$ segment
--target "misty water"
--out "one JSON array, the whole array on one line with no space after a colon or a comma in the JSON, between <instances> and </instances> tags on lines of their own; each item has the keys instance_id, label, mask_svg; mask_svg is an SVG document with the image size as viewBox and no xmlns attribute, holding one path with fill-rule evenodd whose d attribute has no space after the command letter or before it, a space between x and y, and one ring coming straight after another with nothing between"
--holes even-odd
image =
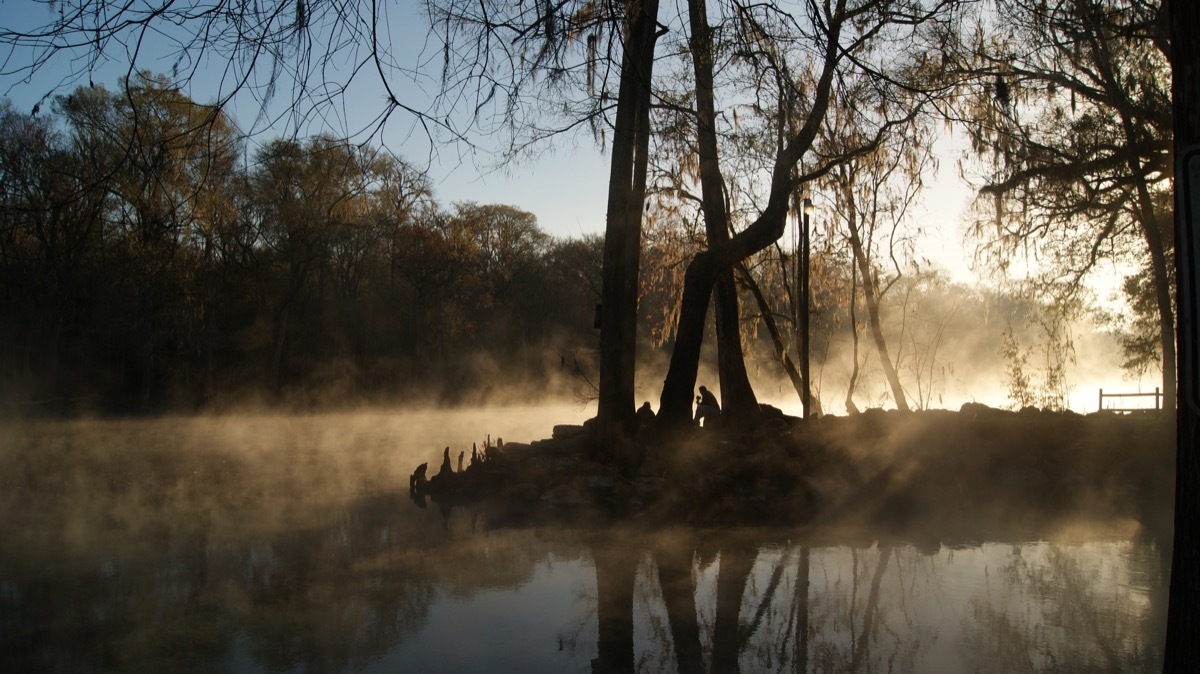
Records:
<instances>
[{"instance_id":1,"label":"misty water","mask_svg":"<svg viewBox=\"0 0 1200 674\"><path fill-rule=\"evenodd\" d=\"M408 497L408 474L423 460L436 466L446 445L456 454L495 437L525 441L548 436L553 424L582 421L588 410L569 406L490 410L374 411L317 415L260 415L129 420L3 422L0 434L0 671L457 672L721 671L766 672L915 672L1158 671L1166 613L1167 555L1145 526L1134 521L1082 522L1020 540L993 540L984 530L969 540L946 540L933 530L922 540L895 540L885 531L845 534L810 526L722 529L552 526L493 521L471 508L419 508Z\"/></svg>"}]
</instances>

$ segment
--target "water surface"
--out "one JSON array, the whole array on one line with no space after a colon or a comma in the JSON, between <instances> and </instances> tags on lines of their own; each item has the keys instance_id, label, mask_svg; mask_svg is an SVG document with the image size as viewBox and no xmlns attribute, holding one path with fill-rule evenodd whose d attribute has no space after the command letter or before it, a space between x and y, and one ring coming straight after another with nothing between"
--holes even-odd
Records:
<instances>
[{"instance_id":1,"label":"water surface","mask_svg":"<svg viewBox=\"0 0 1200 674\"><path fill-rule=\"evenodd\" d=\"M421 460L436 465L448 444L454 457L488 437L527 440L548 435L552 424L582 420L586 411L570 406L492 411L389 411L303 416L273 415L75 422L6 422L0 430L0 668L5 671L458 672L720 671L767 672L950 672L1159 671L1166 612L1165 556L1150 530L1134 521L1082 522L1022 540L946 540L933 531L920 541L892 540L886 531L842 533L811 527L729 530L494 526L484 511L419 509L407 497L407 476Z\"/></svg>"}]
</instances>

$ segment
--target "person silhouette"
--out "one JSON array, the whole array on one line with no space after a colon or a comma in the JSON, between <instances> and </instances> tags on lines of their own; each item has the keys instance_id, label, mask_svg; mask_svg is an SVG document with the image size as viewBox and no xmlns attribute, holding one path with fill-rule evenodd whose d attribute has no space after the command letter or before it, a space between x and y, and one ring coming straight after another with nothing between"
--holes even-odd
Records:
<instances>
[{"instance_id":1,"label":"person silhouette","mask_svg":"<svg viewBox=\"0 0 1200 674\"><path fill-rule=\"evenodd\" d=\"M700 386L696 401L697 405L696 407L694 421L696 425L701 425L702 420L709 419L703 423L708 426L712 419L718 417L721 413L720 405L714 395L704 386Z\"/></svg>"},{"instance_id":2,"label":"person silhouette","mask_svg":"<svg viewBox=\"0 0 1200 674\"><path fill-rule=\"evenodd\" d=\"M647 400L636 412L636 419L639 427L644 427L654 422L655 414L651 407L650 403Z\"/></svg>"}]
</instances>

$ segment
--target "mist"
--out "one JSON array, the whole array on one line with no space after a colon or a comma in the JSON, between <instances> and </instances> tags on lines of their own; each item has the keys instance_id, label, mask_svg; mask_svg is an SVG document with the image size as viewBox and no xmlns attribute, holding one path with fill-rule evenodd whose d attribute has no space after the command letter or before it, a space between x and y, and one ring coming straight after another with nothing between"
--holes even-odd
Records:
<instances>
[{"instance_id":1,"label":"mist","mask_svg":"<svg viewBox=\"0 0 1200 674\"><path fill-rule=\"evenodd\" d=\"M666 434L643 422L625 442L603 443L594 434L599 363L598 296L601 240L550 238L530 214L506 205L439 204L417 189L411 211L381 230L346 229L338 246L313 236L300 218L273 232L247 226L224 236L250 238L214 257L189 246L131 261L108 239L84 240L78 265L46 277L16 257L4 257L6 290L0 431L0 611L6 616L0 661L16 670L133 670L144 662L236 672L314 667L336 672L447 668L462 671L774 670L787 665L842 671L954 671L1036 652L1038 668L1065 661L1087 668L1153 669L1161 658L1173 442L1158 414L1096 414L1098 393L1145 391L1157 382L1123 375L1123 341L1083 311L1065 317L1016 290L966 286L926 272L882 299L882 333L911 413L900 413L840 259L830 256L811 325L813 386L823 413L807 418L759 307L743 287L742 346L761 417L749 427L706 422ZM668 279L691 248L649 254L639 313L635 399L657 409L671 354L680 296ZM784 289L765 273L749 277L768 292L786 356L795 360L799 339ZM720 392L717 344L710 310L696 383ZM1119 636L1114 647L1078 638L1098 622ZM155 269L136 286L127 277L130 268ZM305 152L339 154L315 138ZM845 403L856 364L853 411Z\"/></svg>"}]
</instances>

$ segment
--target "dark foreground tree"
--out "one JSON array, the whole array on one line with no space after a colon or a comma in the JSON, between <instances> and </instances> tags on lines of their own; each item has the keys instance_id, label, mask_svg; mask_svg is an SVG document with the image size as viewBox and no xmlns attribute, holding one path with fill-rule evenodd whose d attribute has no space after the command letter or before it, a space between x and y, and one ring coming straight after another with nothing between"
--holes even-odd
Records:
<instances>
[{"instance_id":1,"label":"dark foreground tree","mask_svg":"<svg viewBox=\"0 0 1200 674\"><path fill-rule=\"evenodd\" d=\"M604 447L615 452L617 438L634 430L634 371L643 204L645 199L655 49L660 33L658 0L627 0L616 4L576 0L560 3L525 3L508 0L444 0L428 4L432 23L438 31L444 56L441 100L450 107L470 103L475 121L506 136L509 146L501 149L506 157L526 155L544 148L546 139L564 137L583 127L611 149L601 299L598 420Z\"/></svg>"},{"instance_id":2,"label":"dark foreground tree","mask_svg":"<svg viewBox=\"0 0 1200 674\"><path fill-rule=\"evenodd\" d=\"M655 45L658 37L658 0L627 0L625 4L626 28L613 137L605 238L601 320L600 367L598 417L602 440L611 447L619 435L628 434L635 429L634 381L636 361L637 306L643 207L645 201L650 129L649 125Z\"/></svg>"},{"instance_id":3,"label":"dark foreground tree","mask_svg":"<svg viewBox=\"0 0 1200 674\"><path fill-rule=\"evenodd\" d=\"M693 66L697 165L701 189L701 204L706 236L710 246L720 246L728 241L731 227L725 187L719 160L715 105L714 59L716 52L713 42L713 30L709 23L706 0L688 0L689 46ZM748 379L741 344L740 314L732 267L717 272L714 289L715 318L720 382L724 414L734 418L745 418L757 411L757 401Z\"/></svg>"},{"instance_id":4,"label":"dark foreground tree","mask_svg":"<svg viewBox=\"0 0 1200 674\"><path fill-rule=\"evenodd\" d=\"M1197 246L1200 242L1200 42L1193 38L1196 26L1200 25L1200 4L1176 0L1170 4L1171 55L1173 70L1174 147L1177 164L1175 198L1175 234L1178 308L1179 385L1180 401L1177 414L1177 462L1174 537L1167 636L1164 664L1164 672L1181 673L1194 671L1200 658L1200 566L1200 316L1196 301L1200 294L1200 260L1197 256Z\"/></svg>"}]
</instances>

